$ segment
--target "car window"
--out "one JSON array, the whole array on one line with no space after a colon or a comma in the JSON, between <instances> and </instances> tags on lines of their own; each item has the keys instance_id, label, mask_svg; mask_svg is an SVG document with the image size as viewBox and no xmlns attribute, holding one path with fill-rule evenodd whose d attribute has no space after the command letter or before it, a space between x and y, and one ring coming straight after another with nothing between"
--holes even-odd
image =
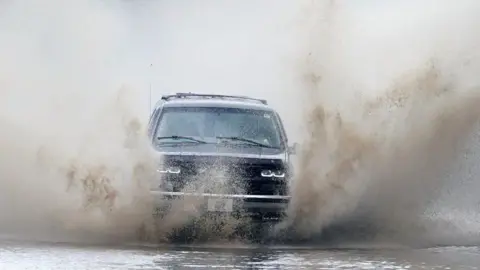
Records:
<instances>
[{"instance_id":1,"label":"car window","mask_svg":"<svg viewBox=\"0 0 480 270\"><path fill-rule=\"evenodd\" d=\"M157 136L187 136L204 137L204 128L198 124L204 122L205 114L194 114L186 112L165 112L163 117L161 119L158 131Z\"/></svg>"},{"instance_id":2,"label":"car window","mask_svg":"<svg viewBox=\"0 0 480 270\"><path fill-rule=\"evenodd\" d=\"M158 137L175 136L191 136L214 141L216 137L220 136L225 137L238 137L252 140L275 147L281 147L281 137L279 133L280 129L277 125L275 114L269 111L227 108L194 108L190 107L186 108L165 108L162 113L156 135Z\"/></svg>"}]
</instances>

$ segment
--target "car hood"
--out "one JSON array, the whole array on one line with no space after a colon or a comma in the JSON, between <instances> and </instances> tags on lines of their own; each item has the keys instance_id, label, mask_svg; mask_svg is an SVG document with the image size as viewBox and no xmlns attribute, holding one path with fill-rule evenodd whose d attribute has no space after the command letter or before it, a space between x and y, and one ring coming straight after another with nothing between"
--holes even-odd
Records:
<instances>
[{"instance_id":1,"label":"car hood","mask_svg":"<svg viewBox=\"0 0 480 270\"><path fill-rule=\"evenodd\" d=\"M168 145L156 145L155 148L160 154L165 155L207 156L229 156L234 157L249 158L282 159L286 159L286 152L281 149L277 149L267 148L244 144L229 144L231 145L209 143L205 144L183 143L182 144Z\"/></svg>"}]
</instances>

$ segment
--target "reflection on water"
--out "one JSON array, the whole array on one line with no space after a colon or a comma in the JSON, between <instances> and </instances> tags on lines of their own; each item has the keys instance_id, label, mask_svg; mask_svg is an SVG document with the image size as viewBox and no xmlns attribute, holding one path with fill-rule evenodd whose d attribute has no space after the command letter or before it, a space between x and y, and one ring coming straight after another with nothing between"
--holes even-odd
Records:
<instances>
[{"instance_id":1,"label":"reflection on water","mask_svg":"<svg viewBox=\"0 0 480 270\"><path fill-rule=\"evenodd\" d=\"M415 250L400 249L394 250L369 249L355 250L348 249L326 250L316 250L312 248L295 249L291 248L279 248L221 247L159 247L155 248L95 247L42 244L29 244L14 242L3 242L0 247L0 269L171 269L340 269L480 269L480 248L462 248L458 247Z\"/></svg>"}]
</instances>

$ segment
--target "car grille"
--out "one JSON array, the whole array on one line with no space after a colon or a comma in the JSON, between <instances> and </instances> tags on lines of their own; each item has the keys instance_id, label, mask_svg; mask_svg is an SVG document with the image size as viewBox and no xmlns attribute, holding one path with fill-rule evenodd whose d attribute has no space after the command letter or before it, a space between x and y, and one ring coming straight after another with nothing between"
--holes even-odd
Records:
<instances>
[{"instance_id":1,"label":"car grille","mask_svg":"<svg viewBox=\"0 0 480 270\"><path fill-rule=\"evenodd\" d=\"M178 175L165 175L168 177L165 180L171 183L174 191L182 191L188 183L200 178L207 179L212 182L217 181L224 181L225 178L234 183L232 186L240 186L243 193L253 195L286 195L287 191L287 177L283 178L266 178L261 176L261 170L284 170L283 162L254 162L258 160L250 160L250 162L243 160L234 159L219 161L215 159L198 158L197 160L167 160L166 164L174 166L180 167L181 171ZM219 176L214 175L218 172L223 172L223 175ZM232 190L225 193L236 193ZM220 179L215 179L217 177Z\"/></svg>"}]
</instances>

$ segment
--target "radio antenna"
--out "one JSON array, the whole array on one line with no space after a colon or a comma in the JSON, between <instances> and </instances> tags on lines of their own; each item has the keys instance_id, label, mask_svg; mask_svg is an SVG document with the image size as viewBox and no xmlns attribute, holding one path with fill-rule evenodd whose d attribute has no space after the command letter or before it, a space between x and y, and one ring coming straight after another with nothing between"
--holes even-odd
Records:
<instances>
[{"instance_id":1,"label":"radio antenna","mask_svg":"<svg viewBox=\"0 0 480 270\"><path fill-rule=\"evenodd\" d=\"M149 116L152 112L152 83L151 81L152 79L150 75L149 86ZM154 64L150 64L150 70L153 65ZM151 75L151 72L150 73Z\"/></svg>"}]
</instances>

